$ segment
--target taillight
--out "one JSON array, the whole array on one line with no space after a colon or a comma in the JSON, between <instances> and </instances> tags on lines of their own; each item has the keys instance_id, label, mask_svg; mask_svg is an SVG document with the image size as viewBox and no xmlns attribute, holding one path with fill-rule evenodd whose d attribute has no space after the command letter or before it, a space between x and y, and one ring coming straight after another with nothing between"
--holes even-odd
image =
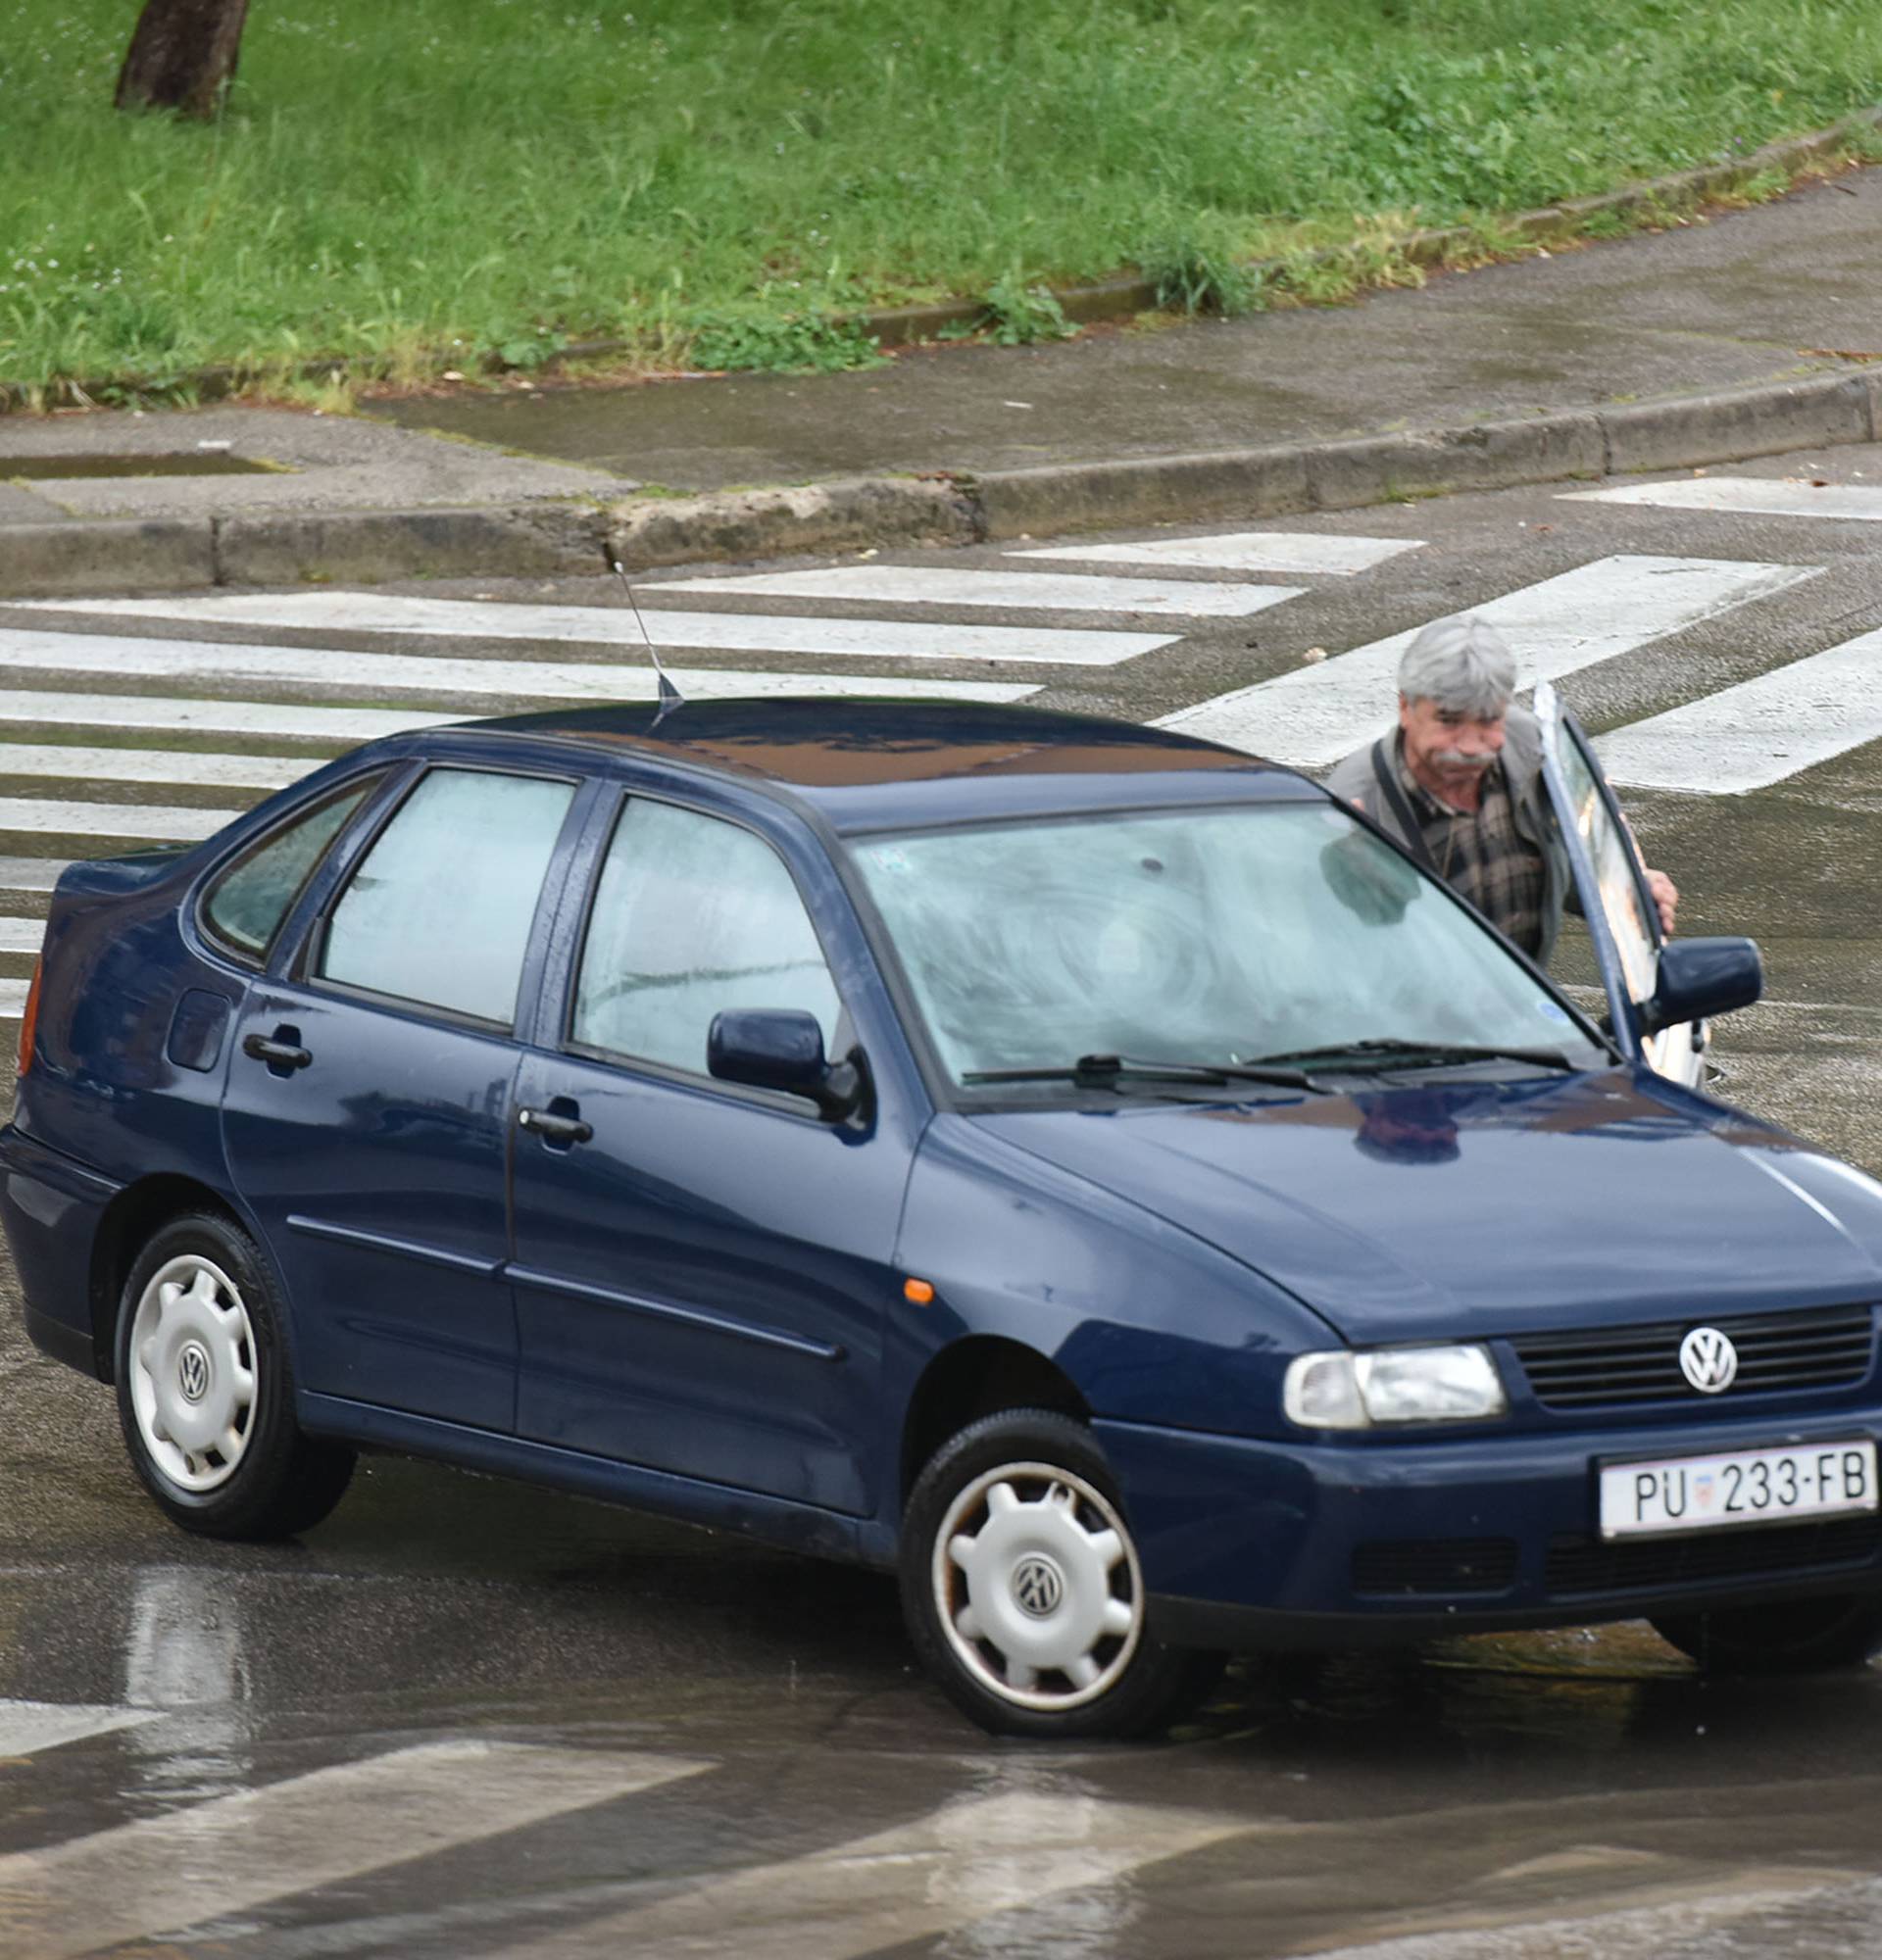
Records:
<instances>
[{"instance_id":1,"label":"taillight","mask_svg":"<svg viewBox=\"0 0 1882 1960\"><path fill-rule=\"evenodd\" d=\"M41 992L43 963L42 959L36 960L23 1013L18 1047L17 1075L23 1078L29 1068L33 1057L36 1023Z\"/></svg>"}]
</instances>

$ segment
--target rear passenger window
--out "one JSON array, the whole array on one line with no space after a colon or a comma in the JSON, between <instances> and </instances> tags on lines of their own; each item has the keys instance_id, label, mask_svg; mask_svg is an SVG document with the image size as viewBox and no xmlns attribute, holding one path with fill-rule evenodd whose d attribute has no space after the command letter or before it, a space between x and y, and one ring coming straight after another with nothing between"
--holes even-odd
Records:
<instances>
[{"instance_id":1,"label":"rear passenger window","mask_svg":"<svg viewBox=\"0 0 1882 1960\"><path fill-rule=\"evenodd\" d=\"M243 856L211 886L204 899L202 916L211 935L238 956L254 962L262 959L287 913L309 882L332 842L379 778L373 777L351 785L277 830Z\"/></svg>"},{"instance_id":2,"label":"rear passenger window","mask_svg":"<svg viewBox=\"0 0 1882 1960\"><path fill-rule=\"evenodd\" d=\"M717 1012L734 1007L802 1009L818 1019L827 1049L834 1043L840 1001L812 923L785 863L764 840L732 823L668 805L630 801L618 826L599 883L584 949L571 1032L575 1044L705 1075L709 1030Z\"/></svg>"},{"instance_id":3,"label":"rear passenger window","mask_svg":"<svg viewBox=\"0 0 1882 1960\"><path fill-rule=\"evenodd\" d=\"M571 783L442 768L424 776L367 854L331 915L320 960L321 976L347 986L437 1007L507 1026L514 1020L522 964L542 884L574 791Z\"/></svg>"}]
</instances>

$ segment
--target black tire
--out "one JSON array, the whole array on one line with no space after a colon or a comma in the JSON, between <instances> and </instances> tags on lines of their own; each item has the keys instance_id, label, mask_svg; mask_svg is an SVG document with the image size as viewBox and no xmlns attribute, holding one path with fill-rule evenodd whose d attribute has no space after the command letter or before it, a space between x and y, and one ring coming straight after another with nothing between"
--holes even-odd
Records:
<instances>
[{"instance_id":1,"label":"black tire","mask_svg":"<svg viewBox=\"0 0 1882 1960\"><path fill-rule=\"evenodd\" d=\"M263 1541L291 1537L329 1514L348 1485L356 1454L344 1445L305 1436L295 1422L293 1385L276 1285L250 1236L223 1216L206 1212L179 1216L156 1232L135 1260L121 1295L114 1348L120 1418L131 1463L158 1505L178 1527L209 1538Z\"/></svg>"},{"instance_id":2,"label":"black tire","mask_svg":"<svg viewBox=\"0 0 1882 1960\"><path fill-rule=\"evenodd\" d=\"M1649 1621L1660 1638L1695 1661L1707 1673L1724 1675L1782 1675L1839 1671L1860 1667L1882 1650L1882 1593L1865 1592L1685 1616L1657 1617Z\"/></svg>"},{"instance_id":3,"label":"black tire","mask_svg":"<svg viewBox=\"0 0 1882 1960\"><path fill-rule=\"evenodd\" d=\"M901 1541L901 1596L911 1638L926 1669L961 1710L991 1733L1059 1740L1135 1736L1168 1724L1206 1691L1220 1673L1221 1657L1165 1646L1151 1636L1141 1571L1114 1481L1099 1447L1083 1425L1057 1412L1019 1408L980 1419L952 1437L922 1470L906 1506ZM985 1539L984 1558L1000 1575L977 1599L968 1572L946 1552L949 1541ZM1020 1508L1039 1506L1034 1518L997 1528L987 1492L1004 1482ZM1082 1682L1047 1661L1029 1671L1025 1655L1060 1651L1093 1679ZM966 1606L985 1614L988 1625L975 1639L976 1618L959 1632L954 1622ZM1118 1555L1105 1570L1110 1532L1119 1540ZM1118 1631L1085 1635L1104 1619Z\"/></svg>"}]
</instances>

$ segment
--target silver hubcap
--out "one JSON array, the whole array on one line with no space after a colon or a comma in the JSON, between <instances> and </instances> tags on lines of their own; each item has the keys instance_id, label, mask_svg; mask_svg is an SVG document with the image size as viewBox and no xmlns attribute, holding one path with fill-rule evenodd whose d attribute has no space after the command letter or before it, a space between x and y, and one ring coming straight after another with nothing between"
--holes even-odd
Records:
<instances>
[{"instance_id":1,"label":"silver hubcap","mask_svg":"<svg viewBox=\"0 0 1882 1960\"><path fill-rule=\"evenodd\" d=\"M252 1435L258 1385L254 1335L247 1309L234 1284L217 1265L199 1255L187 1254L167 1262L148 1282L137 1303L130 1338L130 1396L140 1436L155 1464L171 1482L193 1494L215 1490L234 1474Z\"/></svg>"},{"instance_id":2,"label":"silver hubcap","mask_svg":"<svg viewBox=\"0 0 1882 1960\"><path fill-rule=\"evenodd\" d=\"M1064 1710L1094 1700L1115 1685L1136 1653L1143 1628L1143 1589L1133 1544L1115 1507L1087 1482L1054 1465L1019 1462L979 1475L955 1497L936 1536L931 1571L935 1603L943 1629L958 1658L977 1684L1015 1705L1036 1710Z\"/></svg>"}]
</instances>

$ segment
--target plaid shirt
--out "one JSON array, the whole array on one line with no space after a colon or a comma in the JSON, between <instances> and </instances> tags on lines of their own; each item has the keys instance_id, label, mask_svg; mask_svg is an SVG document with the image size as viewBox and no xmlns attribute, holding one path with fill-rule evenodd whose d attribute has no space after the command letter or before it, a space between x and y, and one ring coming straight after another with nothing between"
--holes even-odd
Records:
<instances>
[{"instance_id":1,"label":"plaid shirt","mask_svg":"<svg viewBox=\"0 0 1882 1960\"><path fill-rule=\"evenodd\" d=\"M1454 811L1420 785L1404 762L1402 740L1397 753L1400 779L1417 818L1426 848L1440 876L1528 955L1535 956L1541 945L1545 867L1542 853L1519 834L1506 772L1500 760L1485 771L1478 809L1466 812Z\"/></svg>"}]
</instances>

